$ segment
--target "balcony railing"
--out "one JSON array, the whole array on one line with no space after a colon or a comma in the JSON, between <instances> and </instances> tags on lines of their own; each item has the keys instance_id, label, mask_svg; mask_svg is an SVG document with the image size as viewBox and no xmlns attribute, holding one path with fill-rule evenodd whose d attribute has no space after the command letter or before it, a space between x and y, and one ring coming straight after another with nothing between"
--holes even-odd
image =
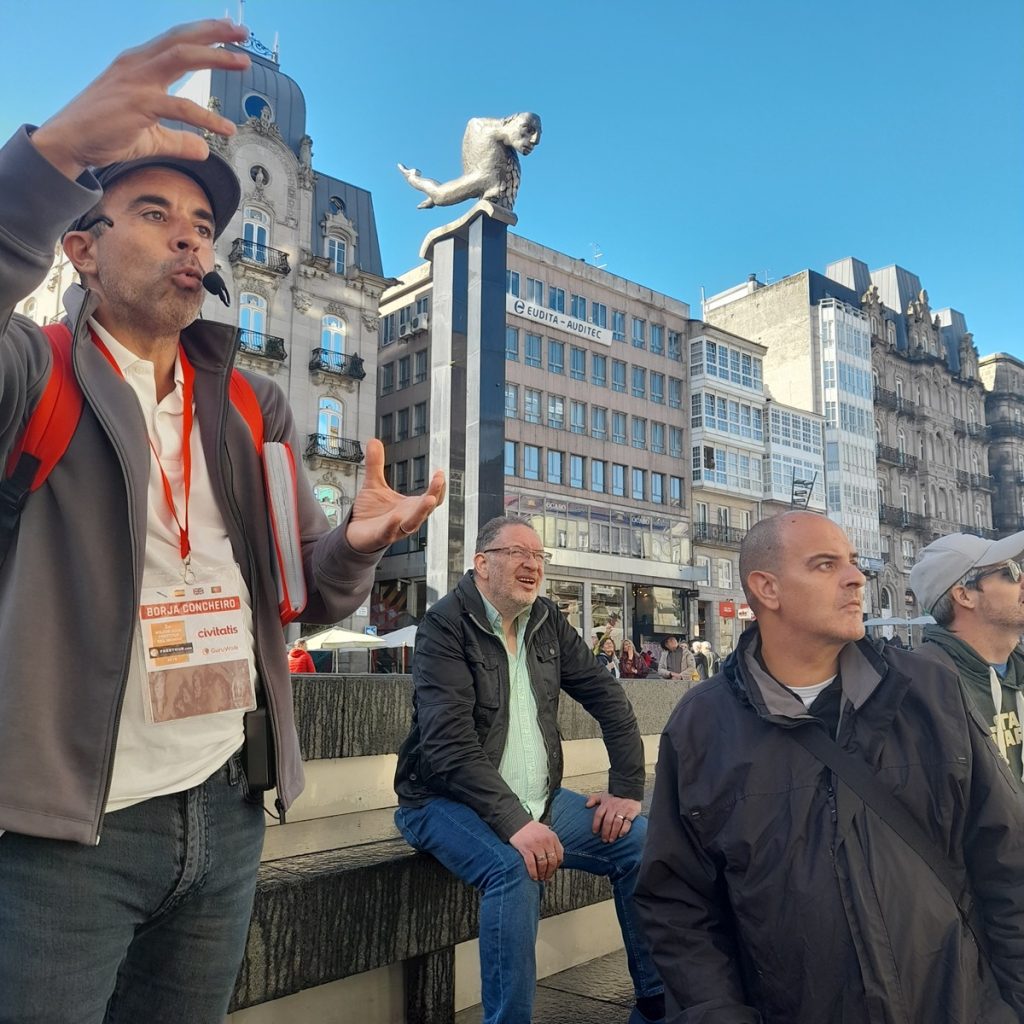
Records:
<instances>
[{"instance_id":1,"label":"balcony railing","mask_svg":"<svg viewBox=\"0 0 1024 1024\"><path fill-rule=\"evenodd\" d=\"M971 474L970 481L970 486L977 489L994 490L994 481L992 476L977 474Z\"/></svg>"},{"instance_id":2,"label":"balcony railing","mask_svg":"<svg viewBox=\"0 0 1024 1024\"><path fill-rule=\"evenodd\" d=\"M306 457L318 457L353 463L361 463L365 457L359 441L337 437L333 435L311 434L308 438L308 442L304 453Z\"/></svg>"},{"instance_id":3,"label":"balcony railing","mask_svg":"<svg viewBox=\"0 0 1024 1024\"><path fill-rule=\"evenodd\" d=\"M967 434L967 423L962 419L954 417L953 420L953 424L954 432L959 435L964 436Z\"/></svg>"},{"instance_id":4,"label":"balcony railing","mask_svg":"<svg viewBox=\"0 0 1024 1024\"><path fill-rule=\"evenodd\" d=\"M288 260L288 253L264 245L240 238L236 238L233 243L228 257L230 264L242 263L248 266L258 267L283 276L289 274L291 269Z\"/></svg>"},{"instance_id":5,"label":"balcony railing","mask_svg":"<svg viewBox=\"0 0 1024 1024\"><path fill-rule=\"evenodd\" d=\"M876 385L874 388L874 402L876 405L895 410L899 397L895 391L889 390Z\"/></svg>"},{"instance_id":6,"label":"balcony railing","mask_svg":"<svg viewBox=\"0 0 1024 1024\"><path fill-rule=\"evenodd\" d=\"M254 355L281 362L286 359L285 340L280 337L244 329L239 331L239 351L250 355Z\"/></svg>"},{"instance_id":7,"label":"balcony railing","mask_svg":"<svg viewBox=\"0 0 1024 1024\"><path fill-rule=\"evenodd\" d=\"M740 528L705 522L696 522L693 527L695 540L716 543L731 546L739 547L748 531Z\"/></svg>"},{"instance_id":8,"label":"balcony railing","mask_svg":"<svg viewBox=\"0 0 1024 1024\"><path fill-rule=\"evenodd\" d=\"M886 462L907 469L914 470L918 469L919 461L917 457L889 446L878 444L876 446L876 453L879 461Z\"/></svg>"},{"instance_id":9,"label":"balcony railing","mask_svg":"<svg viewBox=\"0 0 1024 1024\"><path fill-rule=\"evenodd\" d=\"M986 426L975 422L968 423L968 434L972 437L983 437L986 433Z\"/></svg>"},{"instance_id":10,"label":"balcony railing","mask_svg":"<svg viewBox=\"0 0 1024 1024\"><path fill-rule=\"evenodd\" d=\"M969 487L971 484L971 474L967 471L959 469L955 471L955 476L957 484L964 487Z\"/></svg>"},{"instance_id":11,"label":"balcony railing","mask_svg":"<svg viewBox=\"0 0 1024 1024\"><path fill-rule=\"evenodd\" d=\"M988 431L991 439L1011 436L1024 437L1024 423L1009 421L996 421L988 424Z\"/></svg>"},{"instance_id":12,"label":"balcony railing","mask_svg":"<svg viewBox=\"0 0 1024 1024\"><path fill-rule=\"evenodd\" d=\"M924 517L918 514L912 513L898 506L883 505L879 505L879 522L896 527L922 530L925 525Z\"/></svg>"},{"instance_id":13,"label":"balcony railing","mask_svg":"<svg viewBox=\"0 0 1024 1024\"><path fill-rule=\"evenodd\" d=\"M320 371L348 377L357 380L363 380L366 376L363 360L356 354L345 354L322 348L317 348L312 351L309 366L310 371Z\"/></svg>"},{"instance_id":14,"label":"balcony railing","mask_svg":"<svg viewBox=\"0 0 1024 1024\"><path fill-rule=\"evenodd\" d=\"M958 532L972 535L980 537L984 539L996 539L998 535L996 530L988 528L974 526L967 524L960 524L958 528Z\"/></svg>"}]
</instances>

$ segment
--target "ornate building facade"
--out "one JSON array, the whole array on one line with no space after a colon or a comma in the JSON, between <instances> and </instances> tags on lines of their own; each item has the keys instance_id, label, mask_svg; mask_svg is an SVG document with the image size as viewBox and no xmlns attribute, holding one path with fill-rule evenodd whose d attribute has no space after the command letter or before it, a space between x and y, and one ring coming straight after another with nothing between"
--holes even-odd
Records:
<instances>
[{"instance_id":1,"label":"ornate building facade","mask_svg":"<svg viewBox=\"0 0 1024 1024\"><path fill-rule=\"evenodd\" d=\"M993 525L1000 535L1024 530L1024 361L1005 353L995 353L979 360L979 372L986 389L985 401L989 448L989 467L994 480L993 507Z\"/></svg>"}]
</instances>

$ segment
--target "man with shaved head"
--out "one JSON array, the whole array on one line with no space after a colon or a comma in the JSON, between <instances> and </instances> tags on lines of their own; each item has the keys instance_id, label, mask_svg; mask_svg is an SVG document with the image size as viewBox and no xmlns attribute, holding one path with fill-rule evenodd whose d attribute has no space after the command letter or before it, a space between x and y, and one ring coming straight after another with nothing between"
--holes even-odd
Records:
<instances>
[{"instance_id":1,"label":"man with shaved head","mask_svg":"<svg viewBox=\"0 0 1024 1024\"><path fill-rule=\"evenodd\" d=\"M707 1024L894 1024L908 1022L1020 1022L1024 1015L1024 791L997 752L950 670L888 646L878 649L865 638L862 611L864 578L849 539L834 522L812 512L794 511L760 522L746 535L739 558L742 587L757 620L716 675L689 691L674 711L663 734L647 840L635 901L666 989L666 1020Z\"/></svg>"}]
</instances>

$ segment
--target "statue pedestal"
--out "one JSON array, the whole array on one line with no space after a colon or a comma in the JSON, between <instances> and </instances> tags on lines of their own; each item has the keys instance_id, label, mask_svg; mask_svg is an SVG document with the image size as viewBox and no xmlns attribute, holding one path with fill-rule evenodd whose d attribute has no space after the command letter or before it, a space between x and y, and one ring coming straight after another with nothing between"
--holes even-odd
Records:
<instances>
[{"instance_id":1,"label":"statue pedestal","mask_svg":"<svg viewBox=\"0 0 1024 1024\"><path fill-rule=\"evenodd\" d=\"M512 212L481 200L459 219L430 232L424 239L420 255L432 263L430 451L429 466L444 469L448 483L448 499L431 515L426 552L427 606L450 591L472 560L477 532L484 522L504 512L505 293L507 228L518 221Z\"/></svg>"}]
</instances>

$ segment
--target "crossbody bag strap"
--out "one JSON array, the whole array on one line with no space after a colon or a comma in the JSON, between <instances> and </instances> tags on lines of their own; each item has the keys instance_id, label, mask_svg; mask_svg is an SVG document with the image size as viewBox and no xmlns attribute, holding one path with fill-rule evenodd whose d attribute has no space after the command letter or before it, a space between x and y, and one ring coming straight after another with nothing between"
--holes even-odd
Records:
<instances>
[{"instance_id":1,"label":"crossbody bag strap","mask_svg":"<svg viewBox=\"0 0 1024 1024\"><path fill-rule=\"evenodd\" d=\"M827 766L875 812L929 868L949 892L965 919L969 921L969 914L962 902L963 893L955 874L947 859L899 801L880 784L865 762L844 750L819 727L803 726L791 730L792 737L810 753Z\"/></svg>"}]
</instances>

